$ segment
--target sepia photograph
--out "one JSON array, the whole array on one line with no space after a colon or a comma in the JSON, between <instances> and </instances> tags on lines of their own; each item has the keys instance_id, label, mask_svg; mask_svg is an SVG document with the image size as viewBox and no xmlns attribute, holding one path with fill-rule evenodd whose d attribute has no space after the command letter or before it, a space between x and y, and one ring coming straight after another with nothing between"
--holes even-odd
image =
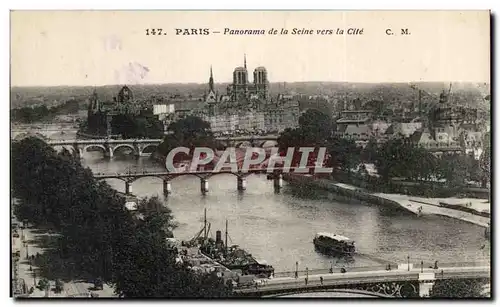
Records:
<instances>
[{"instance_id":1,"label":"sepia photograph","mask_svg":"<svg viewBox=\"0 0 500 307\"><path fill-rule=\"evenodd\" d=\"M275 299L285 298L336 299L491 299L491 148L491 12L487 10L412 11L254 10L243 11L107 10L42 11L14 10L10 11L10 296L16 300L75 298L102 299Z\"/></svg>"}]
</instances>

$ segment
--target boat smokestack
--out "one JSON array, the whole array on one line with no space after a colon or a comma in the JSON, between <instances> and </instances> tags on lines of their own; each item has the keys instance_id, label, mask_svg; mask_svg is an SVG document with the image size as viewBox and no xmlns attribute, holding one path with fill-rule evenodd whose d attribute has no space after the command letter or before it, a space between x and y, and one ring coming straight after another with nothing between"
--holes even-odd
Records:
<instances>
[{"instance_id":1,"label":"boat smokestack","mask_svg":"<svg viewBox=\"0 0 500 307\"><path fill-rule=\"evenodd\" d=\"M219 230L217 230L216 233L216 244L222 243L222 232Z\"/></svg>"},{"instance_id":2,"label":"boat smokestack","mask_svg":"<svg viewBox=\"0 0 500 307\"><path fill-rule=\"evenodd\" d=\"M228 241L228 222L226 219L226 224L225 239L225 254L227 257L228 249L228 245L227 247Z\"/></svg>"},{"instance_id":3,"label":"boat smokestack","mask_svg":"<svg viewBox=\"0 0 500 307\"><path fill-rule=\"evenodd\" d=\"M205 207L204 212L204 240L206 240L208 235L207 228L207 211Z\"/></svg>"}]
</instances>

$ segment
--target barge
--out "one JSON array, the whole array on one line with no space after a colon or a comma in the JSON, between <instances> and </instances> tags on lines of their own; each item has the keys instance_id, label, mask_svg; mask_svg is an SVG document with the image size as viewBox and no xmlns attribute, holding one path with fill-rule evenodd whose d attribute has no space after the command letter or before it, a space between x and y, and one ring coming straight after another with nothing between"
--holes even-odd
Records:
<instances>
[{"instance_id":1,"label":"barge","mask_svg":"<svg viewBox=\"0 0 500 307\"><path fill-rule=\"evenodd\" d=\"M228 223L226 219L225 241L222 240L222 232L219 230L216 231L216 236L215 240L209 237L210 224L206 221L206 209L205 212L204 226L194 238L186 244L190 245L199 245L200 252L204 255L217 262L232 271L236 271L241 272L242 275L254 275L258 277L267 278L274 275L274 268L265 261L255 259L250 253L236 245L228 246Z\"/></svg>"}]
</instances>

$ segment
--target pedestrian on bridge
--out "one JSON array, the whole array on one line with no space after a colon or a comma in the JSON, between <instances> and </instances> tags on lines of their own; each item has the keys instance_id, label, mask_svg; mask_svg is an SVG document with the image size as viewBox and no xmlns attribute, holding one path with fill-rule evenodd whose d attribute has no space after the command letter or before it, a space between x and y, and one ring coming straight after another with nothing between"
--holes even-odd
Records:
<instances>
[{"instance_id":1,"label":"pedestrian on bridge","mask_svg":"<svg viewBox=\"0 0 500 307\"><path fill-rule=\"evenodd\" d=\"M308 278L306 276L305 280L305 284L307 287L308 282Z\"/></svg>"},{"instance_id":2,"label":"pedestrian on bridge","mask_svg":"<svg viewBox=\"0 0 500 307\"><path fill-rule=\"evenodd\" d=\"M320 282L322 286L323 284L323 278L324 277L320 276Z\"/></svg>"}]
</instances>

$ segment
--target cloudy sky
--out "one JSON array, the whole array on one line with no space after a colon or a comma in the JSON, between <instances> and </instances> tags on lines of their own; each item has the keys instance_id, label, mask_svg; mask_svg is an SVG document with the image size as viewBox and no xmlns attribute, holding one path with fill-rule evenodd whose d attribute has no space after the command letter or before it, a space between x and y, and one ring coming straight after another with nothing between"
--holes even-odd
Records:
<instances>
[{"instance_id":1,"label":"cloudy sky","mask_svg":"<svg viewBox=\"0 0 500 307\"><path fill-rule=\"evenodd\" d=\"M169 11L65 11L17 12L11 13L11 80L13 86L54 85L85 85L207 82L210 66L212 64L216 82L230 82L234 68L243 65L243 55L247 54L247 64L251 77L254 67L266 66L271 82L315 81L386 82L429 81L458 81L489 82L490 52L489 12L485 11L453 12L440 11L432 12L369 12L357 11L347 12L325 11L321 12L275 11L204 12L188 11L175 12ZM293 28L312 30L362 28L362 35L292 35ZM204 28L222 32L208 35L175 35L175 28ZM263 29L267 35L223 35L224 29ZM162 28L165 35L158 36L146 35L147 28ZM268 35L270 28L290 30L288 35ZM401 35L401 30L407 28L411 35ZM389 27L394 35L385 34Z\"/></svg>"}]
</instances>

